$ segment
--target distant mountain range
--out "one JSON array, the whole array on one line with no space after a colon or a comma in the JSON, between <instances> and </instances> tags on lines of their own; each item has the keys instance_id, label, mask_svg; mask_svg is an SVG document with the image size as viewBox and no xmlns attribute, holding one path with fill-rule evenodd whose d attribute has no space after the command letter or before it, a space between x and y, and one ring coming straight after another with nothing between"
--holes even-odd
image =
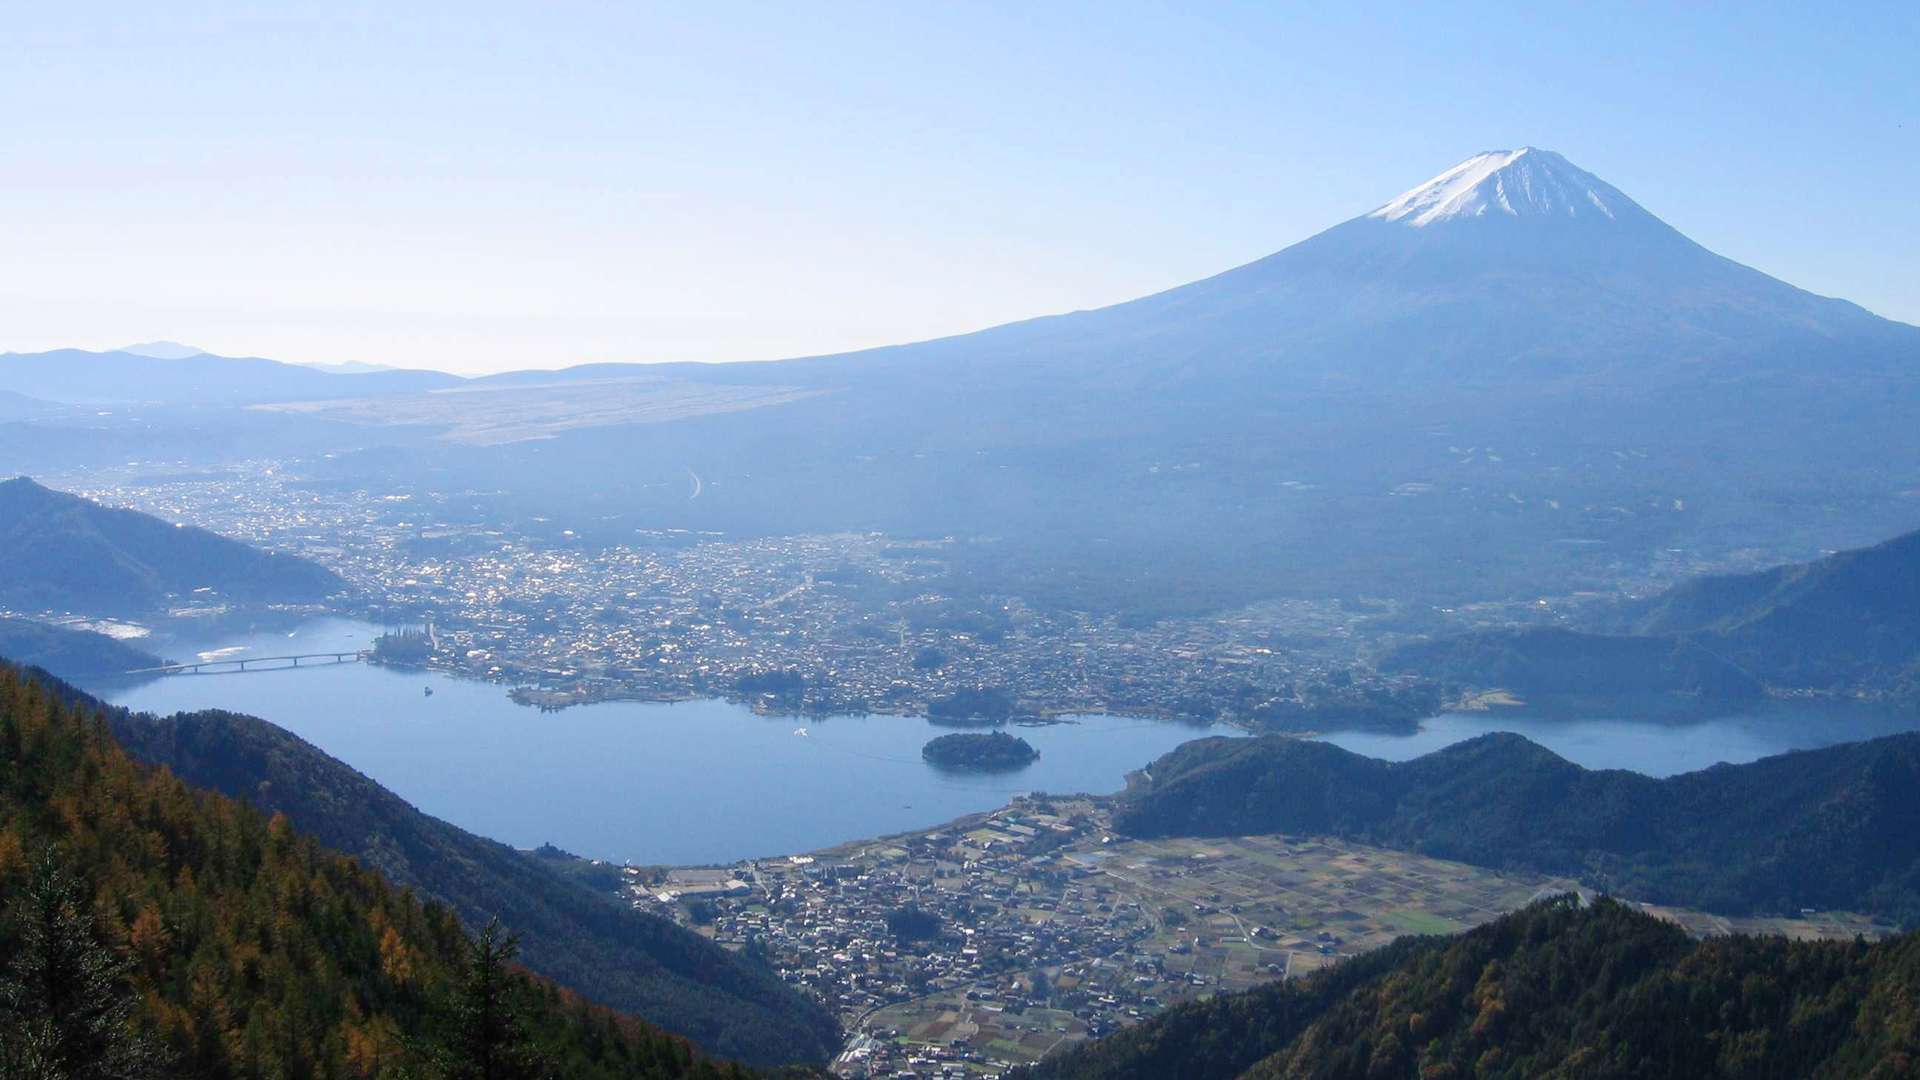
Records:
<instances>
[{"instance_id":1,"label":"distant mountain range","mask_svg":"<svg viewBox=\"0 0 1920 1080\"><path fill-rule=\"evenodd\" d=\"M120 347L109 352L120 353L156 359L177 360L214 355L205 350L194 346L168 341L155 341ZM363 374L397 370L388 366L354 361L330 363L293 361L293 365L338 374Z\"/></svg>"},{"instance_id":2,"label":"distant mountain range","mask_svg":"<svg viewBox=\"0 0 1920 1080\"><path fill-rule=\"evenodd\" d=\"M461 378L435 371L381 369L351 364L332 371L264 359L220 357L161 342L132 348L150 350L93 352L71 348L38 353L0 353L0 390L56 402L91 405L156 403L177 405L230 406L262 402L342 398L422 391L461 384Z\"/></svg>"},{"instance_id":3,"label":"distant mountain range","mask_svg":"<svg viewBox=\"0 0 1920 1080\"><path fill-rule=\"evenodd\" d=\"M1908 933L1876 944L1790 941L1782 937L1727 936L1694 942L1680 928L1606 899L1584 908L1572 897L1541 902L1457 936L1410 938L1311 975L1184 1004L1113 1035L1051 1055L1025 1074L1029 1080L1251 1080L1477 1076L1689 1080L1744 1077L1894 1077L1912 1072L1920 1014L1920 938Z\"/></svg>"},{"instance_id":4,"label":"distant mountain range","mask_svg":"<svg viewBox=\"0 0 1920 1080\"><path fill-rule=\"evenodd\" d=\"M1400 764L1366 758L1330 744L1284 737L1212 738L1187 743L1152 763L1143 782L1126 793L1115 827L1131 836L1326 834L1492 867L1577 875L1631 897L1725 913L1794 913L1805 907L1867 912L1909 925L1920 924L1920 800L1920 733L1782 755L1658 780L1629 772L1586 770L1515 734L1482 736Z\"/></svg>"},{"instance_id":5,"label":"distant mountain range","mask_svg":"<svg viewBox=\"0 0 1920 1080\"><path fill-rule=\"evenodd\" d=\"M237 604L312 603L345 589L345 583L336 573L302 558L263 551L197 528L179 526L136 511L105 507L74 495L53 491L23 477L0 483L0 606L23 610L67 610L116 615L149 614L171 602L200 596Z\"/></svg>"},{"instance_id":6,"label":"distant mountain range","mask_svg":"<svg viewBox=\"0 0 1920 1080\"><path fill-rule=\"evenodd\" d=\"M177 360L204 355L208 355L206 351L197 347L164 340L158 340L125 346L110 351L148 358L166 360Z\"/></svg>"},{"instance_id":7,"label":"distant mountain range","mask_svg":"<svg viewBox=\"0 0 1920 1080\"><path fill-rule=\"evenodd\" d=\"M1625 603L1601 615L1589 629L1541 628L1491 631L1448 637L1398 648L1381 661L1385 670L1422 674L1461 689L1512 689L1531 703L1549 704L1569 699L1616 700L1641 694L1671 692L1689 696L1705 709L1748 703L1764 690L1870 695L1920 705L1920 533L1911 533L1877 545L1755 573L1699 577L1642 601Z\"/></svg>"}]
</instances>

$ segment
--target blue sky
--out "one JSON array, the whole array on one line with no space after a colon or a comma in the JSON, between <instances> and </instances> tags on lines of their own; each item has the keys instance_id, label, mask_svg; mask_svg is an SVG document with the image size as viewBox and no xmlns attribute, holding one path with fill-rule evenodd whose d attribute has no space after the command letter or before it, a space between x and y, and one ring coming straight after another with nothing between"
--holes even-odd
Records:
<instances>
[{"instance_id":1,"label":"blue sky","mask_svg":"<svg viewBox=\"0 0 1920 1080\"><path fill-rule=\"evenodd\" d=\"M1709 247L1802 286L1920 323L1920 88L1920 5L1450 5L498 4L44 4L10 12L0 43L0 102L7 118L0 220L0 349L99 347L169 337L230 354L492 370L610 360L730 360L811 354L916 339L1138 296L1246 262L1367 210L1477 151L1527 144L1557 149Z\"/></svg>"}]
</instances>

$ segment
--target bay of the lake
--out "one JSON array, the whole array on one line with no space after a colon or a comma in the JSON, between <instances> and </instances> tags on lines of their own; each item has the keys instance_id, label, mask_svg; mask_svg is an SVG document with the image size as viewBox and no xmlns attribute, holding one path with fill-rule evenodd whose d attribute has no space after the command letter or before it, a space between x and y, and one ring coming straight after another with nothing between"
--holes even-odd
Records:
<instances>
[{"instance_id":1,"label":"bay of the lake","mask_svg":"<svg viewBox=\"0 0 1920 1080\"><path fill-rule=\"evenodd\" d=\"M1031 791L1108 793L1121 789L1125 775L1190 738L1234 730L1100 715L1065 718L1066 722L1012 729L1040 750L1041 759L1019 772L992 775L949 774L936 770L919 758L926 740L952 730L902 716L769 717L718 699L662 703L607 702L545 713L511 702L503 686L431 673L355 664L241 674L169 677L105 694L116 705L161 714L214 707L259 716L304 738L427 812L473 832L524 848L550 842L581 855L646 863L698 864L808 851L846 841L921 828L1003 805L1011 795ZM361 621L325 619L281 630L154 642L171 659L284 655L365 648L380 629Z\"/></svg>"},{"instance_id":2,"label":"bay of the lake","mask_svg":"<svg viewBox=\"0 0 1920 1080\"><path fill-rule=\"evenodd\" d=\"M1332 731L1321 737L1362 755L1394 761L1407 760L1486 733L1517 732L1568 760L1592 769L1626 769L1659 778L1704 769L1719 763L1739 764L1783 753L1863 740L1920 729L1920 714L1838 702L1783 701L1764 704L1740 713L1680 721L1612 717L1543 715L1508 709L1448 713L1425 720L1416 733L1396 734L1365 731Z\"/></svg>"}]
</instances>

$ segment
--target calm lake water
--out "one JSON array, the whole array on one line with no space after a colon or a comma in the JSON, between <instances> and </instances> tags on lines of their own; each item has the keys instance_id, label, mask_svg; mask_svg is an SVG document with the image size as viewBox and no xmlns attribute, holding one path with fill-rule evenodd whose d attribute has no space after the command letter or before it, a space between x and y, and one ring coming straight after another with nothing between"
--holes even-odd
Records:
<instances>
[{"instance_id":1,"label":"calm lake water","mask_svg":"<svg viewBox=\"0 0 1920 1080\"><path fill-rule=\"evenodd\" d=\"M1794 750L1815 748L1920 729L1920 715L1835 703L1773 703L1747 713L1683 722L1671 722L1610 718L1562 718L1496 710L1444 714L1426 721L1415 735L1393 735L1368 732L1329 732L1324 739L1363 755L1395 761L1406 760L1490 732L1516 732L1569 760L1593 769L1625 769L1660 777L1707 768L1718 763L1743 763Z\"/></svg>"},{"instance_id":2,"label":"calm lake water","mask_svg":"<svg viewBox=\"0 0 1920 1080\"><path fill-rule=\"evenodd\" d=\"M1234 730L1104 716L1078 717L1073 723L1018 729L1043 754L1020 772L988 776L941 773L919 759L922 744L945 731L914 717L879 716L814 719L762 717L741 706L713 700L670 704L606 703L547 713L512 704L501 685L360 665L261 673L169 678L108 695L119 705L160 713L215 707L261 716L299 735L430 813L468 830L525 848L547 841L583 855L652 863L705 863L812 850L835 843L920 828L1002 805L1016 792L1116 792L1127 774L1188 739ZM1472 712L1436 716L1412 736L1333 731L1327 741L1370 756L1402 761L1490 731L1513 730L1588 768L1627 768L1658 776L1920 728L1920 717L1836 706L1776 706L1752 713L1684 724L1596 718L1560 719L1510 712ZM205 654L262 656L362 648L379 628L350 620L321 620L294 630L229 634L204 642L160 641L154 647L174 660Z\"/></svg>"},{"instance_id":3,"label":"calm lake water","mask_svg":"<svg viewBox=\"0 0 1920 1080\"><path fill-rule=\"evenodd\" d=\"M434 815L479 834L525 848L548 841L582 855L650 863L705 863L812 850L835 843L920 828L1000 806L1013 794L1030 791L1106 793L1120 789L1126 774L1190 738L1233 731L1106 716L1079 717L1070 723L1015 729L1043 755L1020 772L987 776L940 773L919 759L926 740L949 731L910 717L774 718L719 700L664 704L613 702L544 713L512 703L501 685L357 664L260 673L168 678L106 695L117 704L160 714L215 707L262 717L297 734ZM201 653L265 656L365 647L379 628L347 620L322 620L294 630L232 635L205 642L157 642L154 648L176 661Z\"/></svg>"}]
</instances>

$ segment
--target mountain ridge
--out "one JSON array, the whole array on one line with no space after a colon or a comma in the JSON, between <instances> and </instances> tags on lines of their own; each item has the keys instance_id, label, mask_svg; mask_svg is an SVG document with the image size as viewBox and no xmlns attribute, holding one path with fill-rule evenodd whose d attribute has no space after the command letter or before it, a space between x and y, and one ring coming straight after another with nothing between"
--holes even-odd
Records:
<instances>
[{"instance_id":1,"label":"mountain ridge","mask_svg":"<svg viewBox=\"0 0 1920 1080\"><path fill-rule=\"evenodd\" d=\"M1725 913L1796 912L1804 907L1864 911L1908 925L1920 924L1920 808L1903 791L1920 783L1920 732L1791 753L1659 779L1620 770L1587 770L1516 734L1483 735L1405 762L1385 763L1326 743L1277 736L1197 739L1165 755L1123 797L1115 829L1141 837L1282 833L1330 835L1485 866L1584 876L1637 898Z\"/></svg>"},{"instance_id":2,"label":"mountain ridge","mask_svg":"<svg viewBox=\"0 0 1920 1080\"><path fill-rule=\"evenodd\" d=\"M461 384L462 378L441 372L416 369L335 372L258 357L226 357L198 352L187 355L158 357L117 350L96 352L70 348L34 353L0 352L0 389L63 404L165 404L231 407L257 403L351 397L432 390Z\"/></svg>"},{"instance_id":3,"label":"mountain ridge","mask_svg":"<svg viewBox=\"0 0 1920 1080\"><path fill-rule=\"evenodd\" d=\"M154 340L121 347L107 351L155 359L170 360L185 359L202 355L208 355L206 350L196 347L168 340Z\"/></svg>"},{"instance_id":4,"label":"mountain ridge","mask_svg":"<svg viewBox=\"0 0 1920 1080\"><path fill-rule=\"evenodd\" d=\"M1704 1077L1889 1077L1909 1075L1916 1059L1914 982L1920 979L1920 936L1910 933L1871 944L1738 935L1691 941L1681 929L1605 896L1588 906L1575 897L1547 899L1454 937L1412 937L1300 978L1183 1004L1105 1038L1064 1049L1019 1074L1031 1080L1213 1080L1299 1078L1534 1076L1693 1080Z\"/></svg>"},{"instance_id":5,"label":"mountain ridge","mask_svg":"<svg viewBox=\"0 0 1920 1080\"><path fill-rule=\"evenodd\" d=\"M1560 697L1618 700L1635 692L1692 694L1703 709L1748 704L1762 692L1865 696L1910 707L1920 703L1920 531L1869 546L1744 574L1702 575L1642 599L1623 602L1578 627L1540 627L1480 631L1398 646L1379 659L1382 670L1421 674L1463 690L1511 689L1533 704Z\"/></svg>"}]
</instances>

